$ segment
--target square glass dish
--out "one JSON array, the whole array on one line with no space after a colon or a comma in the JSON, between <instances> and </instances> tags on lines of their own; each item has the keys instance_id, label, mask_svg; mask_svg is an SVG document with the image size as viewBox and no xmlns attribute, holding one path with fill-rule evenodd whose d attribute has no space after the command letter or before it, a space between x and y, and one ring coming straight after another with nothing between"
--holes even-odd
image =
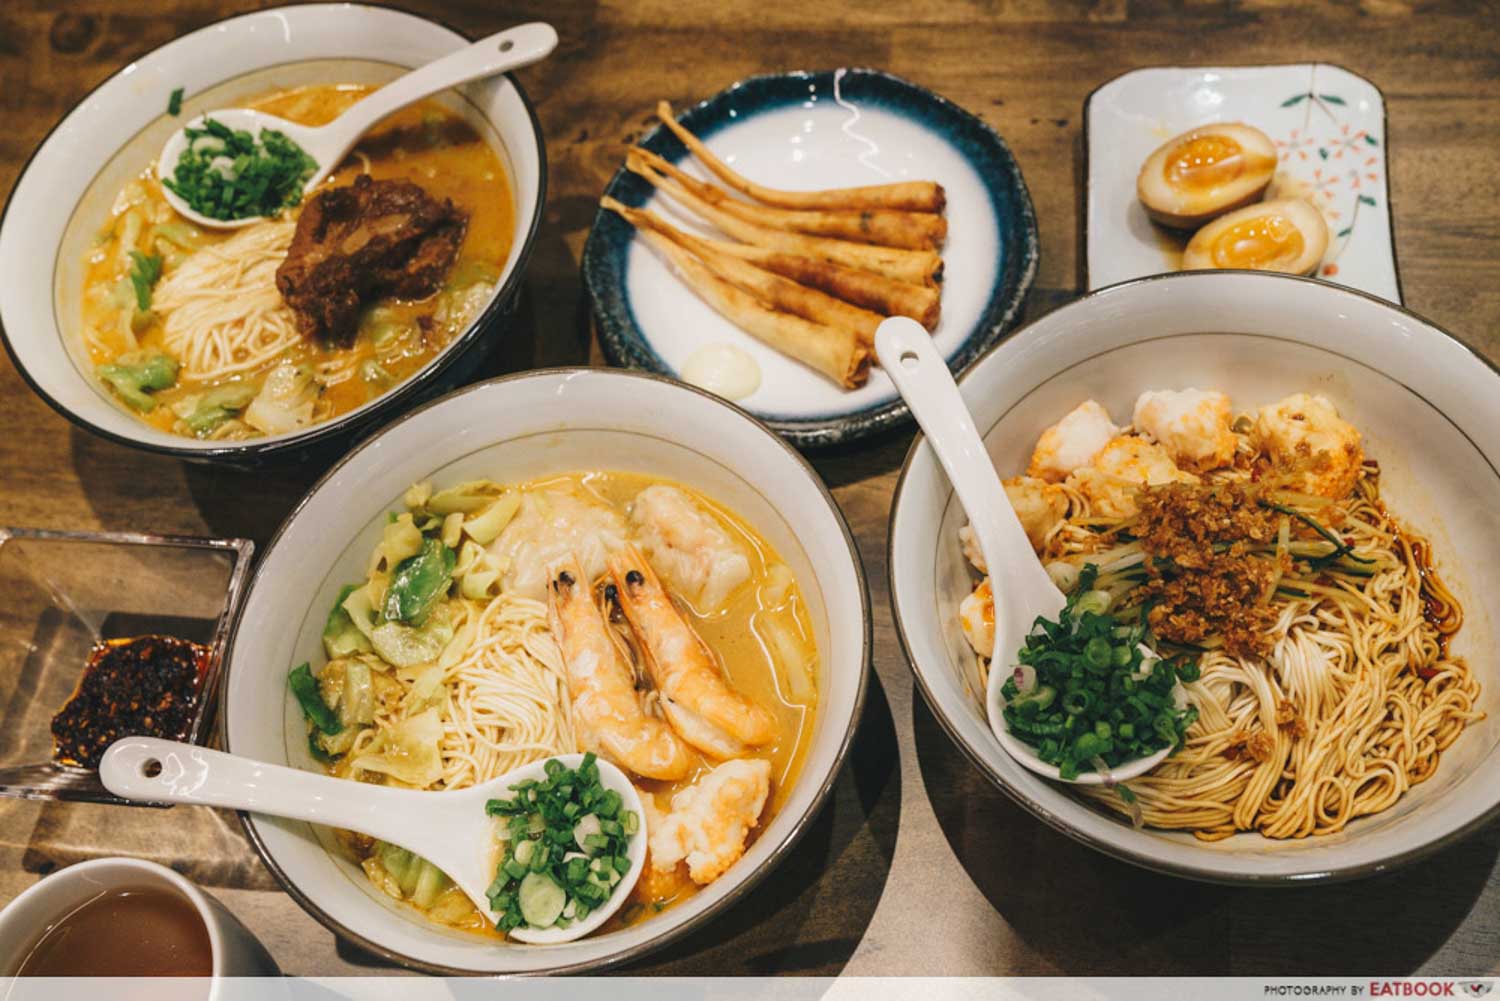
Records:
<instances>
[{"instance_id":1,"label":"square glass dish","mask_svg":"<svg viewBox=\"0 0 1500 1001\"><path fill-rule=\"evenodd\" d=\"M197 675L197 696L184 739L202 745L210 739L225 640L249 574L253 545L249 540L178 537L128 533L90 533L0 528L0 745L0 797L123 803L102 787L94 769L56 761L51 721L76 692L94 646L103 641L150 635L171 636L208 648Z\"/></svg>"}]
</instances>

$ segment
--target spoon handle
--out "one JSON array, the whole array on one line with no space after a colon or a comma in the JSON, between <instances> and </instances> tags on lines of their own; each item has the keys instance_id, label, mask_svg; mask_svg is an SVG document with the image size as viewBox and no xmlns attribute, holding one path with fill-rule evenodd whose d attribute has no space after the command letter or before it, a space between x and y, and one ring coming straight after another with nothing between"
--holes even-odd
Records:
<instances>
[{"instance_id":1,"label":"spoon handle","mask_svg":"<svg viewBox=\"0 0 1500 1001\"><path fill-rule=\"evenodd\" d=\"M501 31L405 74L354 104L329 127L348 137L349 145L323 165L322 174L336 167L356 141L377 122L403 107L436 93L461 84L527 66L548 56L558 44L558 34L552 26L543 22L532 22Z\"/></svg>"},{"instance_id":2,"label":"spoon handle","mask_svg":"<svg viewBox=\"0 0 1500 1001\"><path fill-rule=\"evenodd\" d=\"M1036 563L1036 556L1012 507L947 363L933 344L931 336L918 322L902 316L885 320L877 329L875 343L878 357L926 435L973 526L991 575L1004 575L1007 568L1022 568Z\"/></svg>"},{"instance_id":3,"label":"spoon handle","mask_svg":"<svg viewBox=\"0 0 1500 1001\"><path fill-rule=\"evenodd\" d=\"M130 800L236 809L353 830L412 849L413 830L406 818L429 815L436 802L431 794L358 783L257 761L185 743L146 737L129 737L116 741L105 753L98 768L102 784L114 794Z\"/></svg>"}]
</instances>

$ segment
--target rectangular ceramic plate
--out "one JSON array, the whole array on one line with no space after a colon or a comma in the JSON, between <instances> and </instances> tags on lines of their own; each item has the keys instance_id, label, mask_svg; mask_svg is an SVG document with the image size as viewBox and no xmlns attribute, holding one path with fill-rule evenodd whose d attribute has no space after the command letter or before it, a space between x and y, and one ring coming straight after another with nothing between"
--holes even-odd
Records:
<instances>
[{"instance_id":1,"label":"rectangular ceramic plate","mask_svg":"<svg viewBox=\"0 0 1500 1001\"><path fill-rule=\"evenodd\" d=\"M1136 198L1136 178L1141 164L1161 143L1195 126L1213 122L1242 122L1264 131L1278 148L1280 165L1267 197L1307 197L1322 211L1329 225L1330 245L1317 276L1401 304L1389 208L1385 110L1382 95L1372 83L1335 65L1299 64L1222 68L1154 68L1131 71L1097 88L1085 102L1086 181L1086 285L1092 289L1143 276L1176 271L1185 239L1151 223Z\"/></svg>"}]
</instances>

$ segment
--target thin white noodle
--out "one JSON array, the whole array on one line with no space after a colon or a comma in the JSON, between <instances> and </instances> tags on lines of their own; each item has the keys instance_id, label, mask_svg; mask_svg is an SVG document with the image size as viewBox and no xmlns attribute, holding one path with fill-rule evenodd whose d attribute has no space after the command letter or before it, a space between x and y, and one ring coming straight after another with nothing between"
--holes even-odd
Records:
<instances>
[{"instance_id":1,"label":"thin white noodle","mask_svg":"<svg viewBox=\"0 0 1500 1001\"><path fill-rule=\"evenodd\" d=\"M161 281L153 295L153 308L162 315L163 347L181 362L181 377L186 381L212 382L265 365L301 340L293 315L276 288L275 274L291 243L295 222L279 219L248 226L224 242L198 250Z\"/></svg>"},{"instance_id":2,"label":"thin white noodle","mask_svg":"<svg viewBox=\"0 0 1500 1001\"><path fill-rule=\"evenodd\" d=\"M457 789L479 784L533 761L578 751L561 654L549 631L544 603L504 593L483 606L465 601L455 620L456 635L472 630L469 648L443 672L442 788ZM344 760L353 760L385 730L405 718L409 707L404 704L394 711L377 713L376 726L363 730Z\"/></svg>"}]
</instances>

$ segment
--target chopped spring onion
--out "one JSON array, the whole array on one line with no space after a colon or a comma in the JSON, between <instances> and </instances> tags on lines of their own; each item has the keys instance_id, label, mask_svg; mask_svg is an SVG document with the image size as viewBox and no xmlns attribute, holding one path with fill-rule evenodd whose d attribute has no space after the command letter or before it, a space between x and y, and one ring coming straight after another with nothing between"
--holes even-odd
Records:
<instances>
[{"instance_id":1,"label":"chopped spring onion","mask_svg":"<svg viewBox=\"0 0 1500 1001\"><path fill-rule=\"evenodd\" d=\"M487 895L501 931L508 932L524 924L535 928L564 927L582 920L607 902L630 867L628 839L641 830L638 814L623 809L620 794L603 786L595 756L589 753L574 770L553 759L545 763L546 779L515 783L512 798L487 801L487 814L504 819L505 848Z\"/></svg>"},{"instance_id":2,"label":"chopped spring onion","mask_svg":"<svg viewBox=\"0 0 1500 1001\"><path fill-rule=\"evenodd\" d=\"M300 204L303 184L317 168L316 161L279 130L262 129L257 137L244 130L234 130L209 117L200 127L184 129L188 143L169 178L163 178L164 187L181 197L194 211L211 218L227 220L277 215L282 209Z\"/></svg>"},{"instance_id":3,"label":"chopped spring onion","mask_svg":"<svg viewBox=\"0 0 1500 1001\"><path fill-rule=\"evenodd\" d=\"M167 107L167 113L172 116L178 116L181 111L185 90L183 87L177 87L171 93Z\"/></svg>"},{"instance_id":4,"label":"chopped spring onion","mask_svg":"<svg viewBox=\"0 0 1500 1001\"><path fill-rule=\"evenodd\" d=\"M1119 635L1120 625L1108 615L1109 595L1092 589L1099 571L1092 563L1082 569L1077 588L1056 621L1039 619L1017 659L1035 672L1035 688L1024 692L1013 675L1002 685L1003 715L1009 730L1046 762L1058 766L1061 777L1069 781L1085 770L1102 771L1182 743L1198 712L1194 707L1179 709L1174 696L1177 680L1196 680L1198 665L1188 658L1174 662L1158 658L1149 647L1143 609L1136 624Z\"/></svg>"}]
</instances>

